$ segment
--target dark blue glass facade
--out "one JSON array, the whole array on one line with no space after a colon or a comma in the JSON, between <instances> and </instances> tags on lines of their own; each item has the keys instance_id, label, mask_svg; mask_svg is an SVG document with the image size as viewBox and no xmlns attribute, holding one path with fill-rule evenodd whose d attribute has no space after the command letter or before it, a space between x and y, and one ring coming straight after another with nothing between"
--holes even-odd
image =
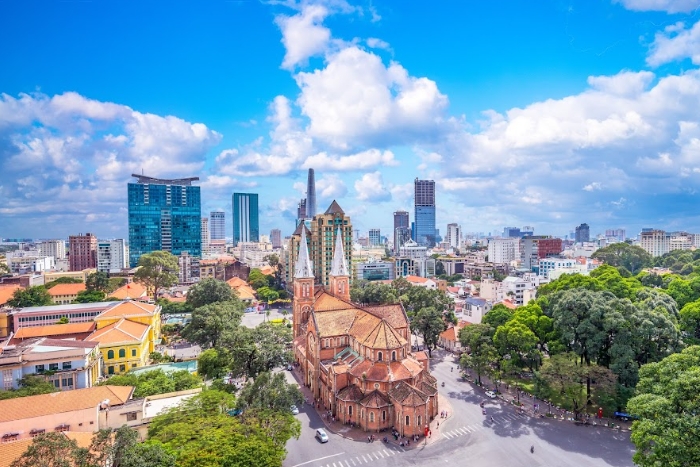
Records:
<instances>
[{"instance_id":1,"label":"dark blue glass facade","mask_svg":"<svg viewBox=\"0 0 700 467\"><path fill-rule=\"evenodd\" d=\"M233 193L232 201L233 219L233 234L234 246L241 242L259 242L259 225L258 202L258 194L246 193Z\"/></svg>"},{"instance_id":2,"label":"dark blue glass facade","mask_svg":"<svg viewBox=\"0 0 700 467\"><path fill-rule=\"evenodd\" d=\"M177 255L185 251L193 256L201 256L201 210L200 187L146 183L129 183L128 188L129 255L130 267L135 267L142 254L158 250L165 250Z\"/></svg>"},{"instance_id":3,"label":"dark blue glass facade","mask_svg":"<svg viewBox=\"0 0 700 467\"><path fill-rule=\"evenodd\" d=\"M435 206L415 206L415 219L414 223L415 235L415 240L419 245L432 247L436 244Z\"/></svg>"}]
</instances>

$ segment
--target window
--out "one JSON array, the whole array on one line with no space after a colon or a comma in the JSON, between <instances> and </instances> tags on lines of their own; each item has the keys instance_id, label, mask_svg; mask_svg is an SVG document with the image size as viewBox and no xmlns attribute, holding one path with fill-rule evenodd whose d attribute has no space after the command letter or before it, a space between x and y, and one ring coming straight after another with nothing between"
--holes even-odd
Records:
<instances>
[{"instance_id":1,"label":"window","mask_svg":"<svg viewBox=\"0 0 700 467\"><path fill-rule=\"evenodd\" d=\"M382 352L378 352L378 361L383 361L383 354Z\"/></svg>"},{"instance_id":2,"label":"window","mask_svg":"<svg viewBox=\"0 0 700 467\"><path fill-rule=\"evenodd\" d=\"M419 426L420 428L421 424L421 417L420 414L417 418L417 426Z\"/></svg>"},{"instance_id":3,"label":"window","mask_svg":"<svg viewBox=\"0 0 700 467\"><path fill-rule=\"evenodd\" d=\"M109 366L108 369L108 374L110 375L114 374L114 366Z\"/></svg>"},{"instance_id":4,"label":"window","mask_svg":"<svg viewBox=\"0 0 700 467\"><path fill-rule=\"evenodd\" d=\"M43 373L45 371L45 367L42 363L41 365L35 365L35 372L38 373Z\"/></svg>"},{"instance_id":5,"label":"window","mask_svg":"<svg viewBox=\"0 0 700 467\"><path fill-rule=\"evenodd\" d=\"M405 418L405 426L410 426L410 417L407 415Z\"/></svg>"},{"instance_id":6,"label":"window","mask_svg":"<svg viewBox=\"0 0 700 467\"><path fill-rule=\"evenodd\" d=\"M126 414L126 421L136 421L137 419L137 412L130 412Z\"/></svg>"},{"instance_id":7,"label":"window","mask_svg":"<svg viewBox=\"0 0 700 467\"><path fill-rule=\"evenodd\" d=\"M60 388L60 380L58 379L54 380L52 382L56 388Z\"/></svg>"},{"instance_id":8,"label":"window","mask_svg":"<svg viewBox=\"0 0 700 467\"><path fill-rule=\"evenodd\" d=\"M384 409L382 412L382 421L385 422L386 420L386 412Z\"/></svg>"},{"instance_id":9,"label":"window","mask_svg":"<svg viewBox=\"0 0 700 467\"><path fill-rule=\"evenodd\" d=\"M62 363L62 367L64 370L68 370L72 369L72 362L64 362Z\"/></svg>"},{"instance_id":10,"label":"window","mask_svg":"<svg viewBox=\"0 0 700 467\"><path fill-rule=\"evenodd\" d=\"M396 361L396 351L392 351L392 361Z\"/></svg>"},{"instance_id":11,"label":"window","mask_svg":"<svg viewBox=\"0 0 700 467\"><path fill-rule=\"evenodd\" d=\"M137 353L136 349L132 349L131 354L132 357L136 357Z\"/></svg>"},{"instance_id":12,"label":"window","mask_svg":"<svg viewBox=\"0 0 700 467\"><path fill-rule=\"evenodd\" d=\"M119 358L125 358L126 356L126 350L124 349L119 349Z\"/></svg>"},{"instance_id":13,"label":"window","mask_svg":"<svg viewBox=\"0 0 700 467\"><path fill-rule=\"evenodd\" d=\"M126 365L122 364L120 366L120 372L125 372L126 370Z\"/></svg>"},{"instance_id":14,"label":"window","mask_svg":"<svg viewBox=\"0 0 700 467\"><path fill-rule=\"evenodd\" d=\"M13 388L13 379L12 370L3 370L2 375L3 373L3 389L8 390Z\"/></svg>"},{"instance_id":15,"label":"window","mask_svg":"<svg viewBox=\"0 0 700 467\"><path fill-rule=\"evenodd\" d=\"M114 350L109 350L107 353L107 358L110 359L114 359Z\"/></svg>"},{"instance_id":16,"label":"window","mask_svg":"<svg viewBox=\"0 0 700 467\"><path fill-rule=\"evenodd\" d=\"M58 369L58 363L50 363L49 366L49 371L57 371Z\"/></svg>"},{"instance_id":17,"label":"window","mask_svg":"<svg viewBox=\"0 0 700 467\"><path fill-rule=\"evenodd\" d=\"M374 421L374 412L370 412L369 415L370 422L373 423Z\"/></svg>"},{"instance_id":18,"label":"window","mask_svg":"<svg viewBox=\"0 0 700 467\"><path fill-rule=\"evenodd\" d=\"M348 409L349 416L352 416L353 408L352 406L349 406Z\"/></svg>"}]
</instances>

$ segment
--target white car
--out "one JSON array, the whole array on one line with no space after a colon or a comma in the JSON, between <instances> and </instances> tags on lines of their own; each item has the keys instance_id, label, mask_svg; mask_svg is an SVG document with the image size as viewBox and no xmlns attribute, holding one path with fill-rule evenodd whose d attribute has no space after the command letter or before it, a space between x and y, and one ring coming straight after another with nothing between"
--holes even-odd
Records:
<instances>
[{"instance_id":1,"label":"white car","mask_svg":"<svg viewBox=\"0 0 700 467\"><path fill-rule=\"evenodd\" d=\"M316 430L315 436L321 443L325 443L329 441L328 435L326 433L324 429L320 428Z\"/></svg>"},{"instance_id":2,"label":"white car","mask_svg":"<svg viewBox=\"0 0 700 467\"><path fill-rule=\"evenodd\" d=\"M485 395L490 398L496 398L496 394L492 391L488 390L486 392L485 390Z\"/></svg>"},{"instance_id":3,"label":"white car","mask_svg":"<svg viewBox=\"0 0 700 467\"><path fill-rule=\"evenodd\" d=\"M297 415L299 414L299 410L297 406L296 405L292 405L291 408L291 412L293 415Z\"/></svg>"}]
</instances>

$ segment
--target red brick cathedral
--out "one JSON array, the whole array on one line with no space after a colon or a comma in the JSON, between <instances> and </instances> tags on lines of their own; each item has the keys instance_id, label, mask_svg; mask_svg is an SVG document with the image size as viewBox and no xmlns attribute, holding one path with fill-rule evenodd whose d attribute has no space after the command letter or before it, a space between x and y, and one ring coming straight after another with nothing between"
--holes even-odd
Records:
<instances>
[{"instance_id":1,"label":"red brick cathedral","mask_svg":"<svg viewBox=\"0 0 700 467\"><path fill-rule=\"evenodd\" d=\"M302 227L298 258L295 267L293 285L294 295L293 306L294 352L302 373L304 384L310 388L316 400L343 423L354 422L367 432L394 426L404 437L423 433L423 429L438 413L437 381L429 372L427 355L423 352L411 352L409 322L402 305L361 306L350 302L350 274L344 252L340 232L336 232L335 246L328 288L315 285L312 263L309 258L306 231Z\"/></svg>"}]
</instances>

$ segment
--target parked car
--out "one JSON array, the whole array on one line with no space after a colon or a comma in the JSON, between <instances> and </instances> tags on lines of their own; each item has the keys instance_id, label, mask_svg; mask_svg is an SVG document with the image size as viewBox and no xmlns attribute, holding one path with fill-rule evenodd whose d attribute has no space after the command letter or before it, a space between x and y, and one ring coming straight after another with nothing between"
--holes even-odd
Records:
<instances>
[{"instance_id":1,"label":"parked car","mask_svg":"<svg viewBox=\"0 0 700 467\"><path fill-rule=\"evenodd\" d=\"M288 371L292 371L292 366L291 364L287 364L287 369Z\"/></svg>"},{"instance_id":2,"label":"parked car","mask_svg":"<svg viewBox=\"0 0 700 467\"><path fill-rule=\"evenodd\" d=\"M326 433L324 429L320 428L316 430L315 436L321 443L325 443L329 441L328 435Z\"/></svg>"},{"instance_id":3,"label":"parked car","mask_svg":"<svg viewBox=\"0 0 700 467\"><path fill-rule=\"evenodd\" d=\"M496 398L496 394L492 391L488 390L486 392L485 390L485 395L490 398Z\"/></svg>"},{"instance_id":4,"label":"parked car","mask_svg":"<svg viewBox=\"0 0 700 467\"><path fill-rule=\"evenodd\" d=\"M291 407L291 411L293 415L297 415L299 414L299 410L297 406L296 405L292 405Z\"/></svg>"}]
</instances>

